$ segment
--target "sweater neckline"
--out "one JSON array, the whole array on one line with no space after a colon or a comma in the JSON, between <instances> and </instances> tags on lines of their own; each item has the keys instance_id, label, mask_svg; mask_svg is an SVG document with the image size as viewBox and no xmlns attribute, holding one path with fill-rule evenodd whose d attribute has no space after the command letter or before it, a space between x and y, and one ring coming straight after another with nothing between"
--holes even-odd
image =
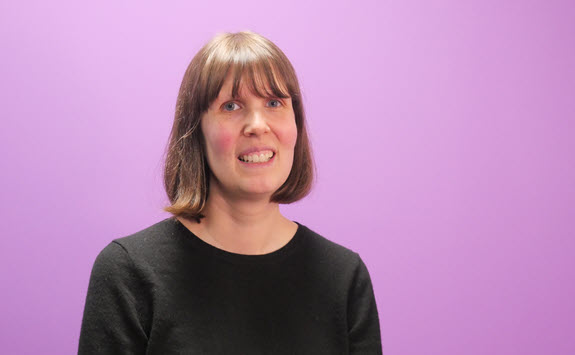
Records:
<instances>
[{"instance_id":1,"label":"sweater neckline","mask_svg":"<svg viewBox=\"0 0 575 355\"><path fill-rule=\"evenodd\" d=\"M204 253L214 257L221 258L233 263L248 264L271 263L279 262L291 254L297 247L299 245L304 233L305 226L296 221L292 221L298 225L298 227L294 235L285 245L274 251L264 254L252 255L235 253L224 250L214 246L206 242L193 233L175 218L171 218L172 221L183 237L184 240L192 244Z\"/></svg>"}]
</instances>

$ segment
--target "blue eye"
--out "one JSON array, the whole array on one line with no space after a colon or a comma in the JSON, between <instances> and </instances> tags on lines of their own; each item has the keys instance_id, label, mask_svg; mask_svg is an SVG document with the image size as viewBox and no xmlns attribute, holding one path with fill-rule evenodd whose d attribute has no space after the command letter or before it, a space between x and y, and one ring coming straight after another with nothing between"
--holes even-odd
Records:
<instances>
[{"instance_id":1,"label":"blue eye","mask_svg":"<svg viewBox=\"0 0 575 355\"><path fill-rule=\"evenodd\" d=\"M270 100L269 100L267 104L268 107L276 108L282 106L282 105L281 101L274 99Z\"/></svg>"},{"instance_id":2,"label":"blue eye","mask_svg":"<svg viewBox=\"0 0 575 355\"><path fill-rule=\"evenodd\" d=\"M239 109L239 105L237 103L233 102L228 102L224 104L223 105L222 107L224 111L233 111Z\"/></svg>"}]
</instances>

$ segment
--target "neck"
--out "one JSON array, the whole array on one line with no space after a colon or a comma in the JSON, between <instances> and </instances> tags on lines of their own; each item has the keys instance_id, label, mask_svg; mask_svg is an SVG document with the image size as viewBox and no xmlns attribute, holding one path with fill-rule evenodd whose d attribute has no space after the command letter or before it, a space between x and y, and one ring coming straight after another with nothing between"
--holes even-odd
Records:
<instances>
[{"instance_id":1,"label":"neck","mask_svg":"<svg viewBox=\"0 0 575 355\"><path fill-rule=\"evenodd\" d=\"M265 254L280 248L289 241L297 229L297 225L281 215L278 203L269 202L269 196L259 199L232 199L224 197L217 189L210 188L210 195L202 212L205 216L199 224L191 221L178 219L189 229L200 238L218 248L235 253L251 255Z\"/></svg>"},{"instance_id":2,"label":"neck","mask_svg":"<svg viewBox=\"0 0 575 355\"><path fill-rule=\"evenodd\" d=\"M269 198L258 200L242 200L244 199L233 200L227 199L218 194L210 195L204 210L205 218L201 221L214 230L226 226L234 229L255 231L264 230L284 219L279 210L279 205L276 203L269 202Z\"/></svg>"}]
</instances>

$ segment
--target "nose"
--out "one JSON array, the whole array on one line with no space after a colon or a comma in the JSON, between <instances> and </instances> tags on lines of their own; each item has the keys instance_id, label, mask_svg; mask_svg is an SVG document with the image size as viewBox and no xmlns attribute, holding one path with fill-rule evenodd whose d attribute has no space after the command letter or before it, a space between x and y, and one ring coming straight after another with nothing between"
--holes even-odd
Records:
<instances>
[{"instance_id":1,"label":"nose","mask_svg":"<svg viewBox=\"0 0 575 355\"><path fill-rule=\"evenodd\" d=\"M265 114L258 110L252 110L247 113L246 122L244 127L243 134L247 136L258 135L269 133L270 129L266 120Z\"/></svg>"}]
</instances>

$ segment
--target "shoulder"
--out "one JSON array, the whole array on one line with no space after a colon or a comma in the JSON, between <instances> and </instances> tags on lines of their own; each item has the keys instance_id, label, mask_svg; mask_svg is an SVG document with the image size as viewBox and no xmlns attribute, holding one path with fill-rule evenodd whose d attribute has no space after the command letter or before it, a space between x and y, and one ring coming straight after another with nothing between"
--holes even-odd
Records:
<instances>
[{"instance_id":1,"label":"shoulder","mask_svg":"<svg viewBox=\"0 0 575 355\"><path fill-rule=\"evenodd\" d=\"M111 243L122 247L132 258L141 259L146 259L153 258L162 253L169 253L174 250L178 250L178 246L183 240L183 232L177 221L171 218L167 218L146 228L129 235L115 239Z\"/></svg>"},{"instance_id":2,"label":"shoulder","mask_svg":"<svg viewBox=\"0 0 575 355\"><path fill-rule=\"evenodd\" d=\"M119 273L121 269L125 272L135 272L139 269L151 267L157 264L181 250L178 246L182 241L182 231L178 227L176 222L172 218L167 218L144 229L127 236L114 239L104 248L100 252L97 257L94 266L94 270L100 270L107 274L114 272Z\"/></svg>"},{"instance_id":3,"label":"shoulder","mask_svg":"<svg viewBox=\"0 0 575 355\"><path fill-rule=\"evenodd\" d=\"M167 218L135 233L119 238L113 240L113 243L116 243L122 246L126 249L130 251L145 247L147 248L157 246L164 244L169 240L176 238L181 231L178 227L177 221L171 218Z\"/></svg>"},{"instance_id":4,"label":"shoulder","mask_svg":"<svg viewBox=\"0 0 575 355\"><path fill-rule=\"evenodd\" d=\"M337 243L305 226L299 223L306 246L302 249L307 253L313 253L315 259L320 263L330 268L334 271L344 271L342 269L353 272L361 267L362 262L358 253L347 247Z\"/></svg>"}]
</instances>

